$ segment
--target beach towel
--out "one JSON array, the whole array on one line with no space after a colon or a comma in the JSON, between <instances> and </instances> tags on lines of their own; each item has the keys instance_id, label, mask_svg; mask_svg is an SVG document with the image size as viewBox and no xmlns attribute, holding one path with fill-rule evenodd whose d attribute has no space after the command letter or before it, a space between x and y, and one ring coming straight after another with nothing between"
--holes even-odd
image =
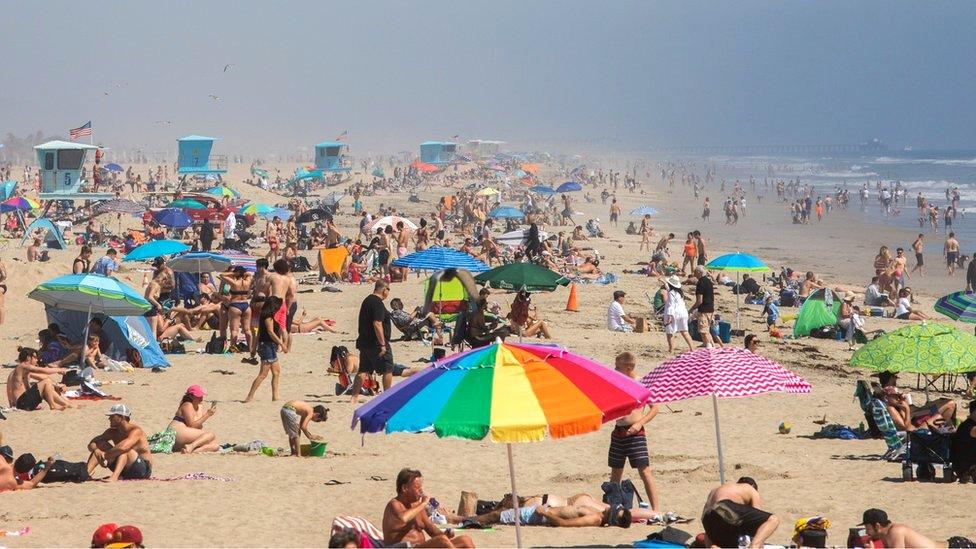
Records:
<instances>
[{"instance_id":1,"label":"beach towel","mask_svg":"<svg viewBox=\"0 0 976 549\"><path fill-rule=\"evenodd\" d=\"M319 250L319 271L321 275L331 274L337 276L341 275L342 267L348 255L348 251L345 247L341 247Z\"/></svg>"},{"instance_id":2,"label":"beach towel","mask_svg":"<svg viewBox=\"0 0 976 549\"><path fill-rule=\"evenodd\" d=\"M870 405L871 407L872 416L890 451L900 449L904 444L891 417L884 402L876 398L872 398Z\"/></svg>"},{"instance_id":3,"label":"beach towel","mask_svg":"<svg viewBox=\"0 0 976 549\"><path fill-rule=\"evenodd\" d=\"M838 439L845 440L854 440L870 438L869 434L860 432L860 430L848 426L837 424L831 424L823 427L816 433L812 437L817 438Z\"/></svg>"},{"instance_id":4,"label":"beach towel","mask_svg":"<svg viewBox=\"0 0 976 549\"><path fill-rule=\"evenodd\" d=\"M360 540L357 547L383 547L384 545L382 532L367 520L361 517L353 516L339 515L334 518L332 523L330 536L347 529L355 530L360 536Z\"/></svg>"}]
</instances>

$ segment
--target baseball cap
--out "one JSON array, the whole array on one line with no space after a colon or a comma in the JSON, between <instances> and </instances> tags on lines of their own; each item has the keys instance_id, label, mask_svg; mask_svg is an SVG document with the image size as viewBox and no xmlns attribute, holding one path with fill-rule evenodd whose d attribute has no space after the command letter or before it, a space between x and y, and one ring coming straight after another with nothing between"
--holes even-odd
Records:
<instances>
[{"instance_id":1,"label":"baseball cap","mask_svg":"<svg viewBox=\"0 0 976 549\"><path fill-rule=\"evenodd\" d=\"M0 455L8 461L13 461L13 452L12 448L8 445L0 446Z\"/></svg>"},{"instance_id":2,"label":"baseball cap","mask_svg":"<svg viewBox=\"0 0 976 549\"><path fill-rule=\"evenodd\" d=\"M207 393L200 385L195 384L190 386L186 389L186 394L196 397L200 398L204 397Z\"/></svg>"},{"instance_id":3,"label":"baseball cap","mask_svg":"<svg viewBox=\"0 0 976 549\"><path fill-rule=\"evenodd\" d=\"M130 547L142 547L143 541L143 536L141 531L138 527L131 525L124 525L116 529L113 534L111 542L104 547L115 549L120 549Z\"/></svg>"},{"instance_id":4,"label":"baseball cap","mask_svg":"<svg viewBox=\"0 0 976 549\"><path fill-rule=\"evenodd\" d=\"M113 534L118 529L118 525L114 523L107 523L98 526L92 535L91 543L91 547L104 547L109 543L113 541Z\"/></svg>"},{"instance_id":5,"label":"baseball cap","mask_svg":"<svg viewBox=\"0 0 976 549\"><path fill-rule=\"evenodd\" d=\"M131 418L131 409L127 405L123 404L115 404L110 408L109 412L105 414L106 416L119 415L127 418Z\"/></svg>"},{"instance_id":6,"label":"baseball cap","mask_svg":"<svg viewBox=\"0 0 976 549\"><path fill-rule=\"evenodd\" d=\"M863 512L862 521L858 526L863 526L869 524L887 524L889 520L886 512L880 509L872 508Z\"/></svg>"}]
</instances>

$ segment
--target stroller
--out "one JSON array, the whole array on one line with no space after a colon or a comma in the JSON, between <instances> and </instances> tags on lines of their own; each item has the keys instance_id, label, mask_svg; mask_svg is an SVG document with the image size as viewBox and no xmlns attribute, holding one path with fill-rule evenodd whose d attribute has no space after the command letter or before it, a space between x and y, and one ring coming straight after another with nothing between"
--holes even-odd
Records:
<instances>
[{"instance_id":1,"label":"stroller","mask_svg":"<svg viewBox=\"0 0 976 549\"><path fill-rule=\"evenodd\" d=\"M949 435L927 430L916 430L908 433L908 448L904 455L902 467L902 476L904 481L911 481L915 479L932 481L936 480L935 472L935 465L941 465L943 480L950 483L953 479L953 470L951 464L951 440ZM913 472L913 465L917 466Z\"/></svg>"}]
</instances>

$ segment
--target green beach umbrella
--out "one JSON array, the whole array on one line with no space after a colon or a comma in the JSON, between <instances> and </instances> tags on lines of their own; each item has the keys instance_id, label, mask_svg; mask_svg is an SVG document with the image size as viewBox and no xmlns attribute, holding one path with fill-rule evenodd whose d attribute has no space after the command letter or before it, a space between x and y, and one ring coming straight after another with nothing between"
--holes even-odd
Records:
<instances>
[{"instance_id":1,"label":"green beach umbrella","mask_svg":"<svg viewBox=\"0 0 976 549\"><path fill-rule=\"evenodd\" d=\"M524 289L528 291L551 291L560 285L565 286L569 284L569 279L549 269L530 263L513 263L494 268L479 274L475 278L476 282L495 289L517 290Z\"/></svg>"},{"instance_id":2,"label":"green beach umbrella","mask_svg":"<svg viewBox=\"0 0 976 549\"><path fill-rule=\"evenodd\" d=\"M852 366L871 370L877 372L904 372L935 376L946 374L957 374L976 371L976 337L961 331L950 325L936 322L924 322L903 327L869 342L854 353L851 359Z\"/></svg>"}]
</instances>

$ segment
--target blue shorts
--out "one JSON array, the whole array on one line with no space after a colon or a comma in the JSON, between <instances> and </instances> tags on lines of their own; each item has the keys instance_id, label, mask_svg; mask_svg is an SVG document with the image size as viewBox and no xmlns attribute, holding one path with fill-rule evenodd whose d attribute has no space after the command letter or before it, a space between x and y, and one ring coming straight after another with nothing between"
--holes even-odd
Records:
<instances>
[{"instance_id":1,"label":"blue shorts","mask_svg":"<svg viewBox=\"0 0 976 549\"><path fill-rule=\"evenodd\" d=\"M257 352L262 362L270 363L277 362L277 352L275 343L260 342L257 348Z\"/></svg>"},{"instance_id":2,"label":"blue shorts","mask_svg":"<svg viewBox=\"0 0 976 549\"><path fill-rule=\"evenodd\" d=\"M545 516L537 512L537 506L523 507L519 508L519 514L520 524L534 526L542 526L547 524L547 520ZM507 525L515 523L515 515L513 509L506 509L500 513L499 523Z\"/></svg>"}]
</instances>

